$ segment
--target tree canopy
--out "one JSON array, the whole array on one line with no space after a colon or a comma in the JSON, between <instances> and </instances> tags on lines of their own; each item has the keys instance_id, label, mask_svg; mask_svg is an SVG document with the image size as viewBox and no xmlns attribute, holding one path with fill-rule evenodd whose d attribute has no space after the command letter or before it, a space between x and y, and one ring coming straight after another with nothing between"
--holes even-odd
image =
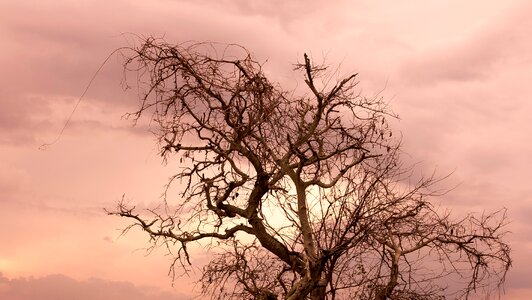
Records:
<instances>
[{"instance_id":1,"label":"tree canopy","mask_svg":"<svg viewBox=\"0 0 532 300\"><path fill-rule=\"evenodd\" d=\"M505 210L455 217L431 201L442 193L434 188L439 179L433 176L415 179L410 169L401 163L401 137L389 127L389 120L396 117L382 97L364 97L357 89L357 73L333 81L325 65L316 65L307 54L294 68L303 76L306 92L287 90L267 78L260 63L242 46L207 43L169 44L162 40L148 38L125 54L125 74L134 73L140 96L139 109L129 115L136 120L146 115L152 121L163 159L180 161L180 166L166 187L179 186L179 196L165 192L160 209L138 211L123 200L109 213L127 218L149 235L153 247L164 246L175 256L172 267L186 271L194 261L188 246L195 242L209 247L213 259L205 265L198 283L199 292L206 297L217 299L439 299L447 296L468 298L472 293L488 291L501 285L511 264L510 247L504 242L506 217Z\"/></svg>"}]
</instances>

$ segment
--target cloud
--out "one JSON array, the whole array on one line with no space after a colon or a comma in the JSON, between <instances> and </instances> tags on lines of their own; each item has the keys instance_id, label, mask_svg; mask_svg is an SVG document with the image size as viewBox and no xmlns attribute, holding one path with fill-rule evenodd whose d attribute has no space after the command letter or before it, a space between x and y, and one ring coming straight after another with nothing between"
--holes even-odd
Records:
<instances>
[{"instance_id":1,"label":"cloud","mask_svg":"<svg viewBox=\"0 0 532 300\"><path fill-rule=\"evenodd\" d=\"M403 77L410 83L433 86L447 81L462 82L481 80L486 80L518 61L528 60L532 59L532 43L527 37L532 35L532 20L530 12L532 8L529 3L514 6L514 7L492 22L489 22L472 32L461 36L457 35L454 40L445 40L431 47L417 50L412 55L403 65L400 71Z\"/></svg>"},{"instance_id":2,"label":"cloud","mask_svg":"<svg viewBox=\"0 0 532 300\"><path fill-rule=\"evenodd\" d=\"M191 299L190 295L174 291L170 292L151 287L138 286L128 282L110 281L94 278L84 281L78 281L63 275L50 275L38 278L30 277L9 279L0 272L0 298L14 300L32 300L36 299L45 300L65 299L88 300L160 300Z\"/></svg>"},{"instance_id":3,"label":"cloud","mask_svg":"<svg viewBox=\"0 0 532 300\"><path fill-rule=\"evenodd\" d=\"M140 3L135 1L119 1L115 2L95 1L83 6L75 1L66 1L59 6L40 3L7 1L8 10L0 11L0 32L4 38L0 43L3 49L0 64L10 72L0 72L0 83L2 106L0 117L0 143L13 145L42 143L43 131L50 130L58 132L91 78L105 58L116 48L127 45L134 37L130 32L141 35L167 35L160 28L172 28L168 35L170 41L178 42L192 39L237 42L248 40L260 41L264 45L256 48L272 48L264 37L273 36L279 41L278 28L267 21L254 19L241 12L237 15L206 5L193 4L182 1L164 6ZM105 111L113 113L113 119L119 119L123 113L134 111L138 103L135 91L124 92L121 87L122 62L118 56L111 58L95 80L82 101L82 105L88 103L96 108L89 112L82 106L76 112L75 116L84 115L84 124L109 125L95 119L92 113ZM211 16L210 22L194 17L200 14ZM255 36L257 29L253 26L259 26L263 34L260 39ZM150 19L149 15L159 15L156 20ZM17 17L24 14L24 18Z\"/></svg>"},{"instance_id":4,"label":"cloud","mask_svg":"<svg viewBox=\"0 0 532 300\"><path fill-rule=\"evenodd\" d=\"M234 14L245 16L257 16L280 22L284 27L290 27L295 22L302 19L315 18L315 13L319 13L323 18L327 18L332 15L326 12L332 9L336 10L347 5L346 1L342 0L336 0L334 5L320 1L312 0L308 1L300 0L289 1L277 0L268 1L254 0L225 0L213 2L208 0L196 1L184 0L186 1L174 1L178 3L181 2L196 3L201 3L202 6L207 9L214 7L220 8L227 12ZM317 18L314 20L318 22L324 21Z\"/></svg>"},{"instance_id":5,"label":"cloud","mask_svg":"<svg viewBox=\"0 0 532 300\"><path fill-rule=\"evenodd\" d=\"M421 52L414 52L396 72L393 79L400 94L401 101L397 103L398 111L403 120L400 125L405 133L406 147L415 158L422 160L429 159L432 164L447 165L450 170L456 169L478 180L496 176L499 183L506 184L523 182L519 175L527 171L522 167L532 162L524 153L530 150L527 134L532 128L527 119L532 107L528 97L532 91L530 85L524 84L523 78L532 76L530 66L532 62L532 42L526 37L532 35L531 5L524 3L507 10L475 30L452 41L441 42L436 46L426 48Z\"/></svg>"},{"instance_id":6,"label":"cloud","mask_svg":"<svg viewBox=\"0 0 532 300\"><path fill-rule=\"evenodd\" d=\"M524 288L520 289L514 289L510 290L504 295L503 296L504 299L517 300L527 300L532 299L532 288Z\"/></svg>"}]
</instances>

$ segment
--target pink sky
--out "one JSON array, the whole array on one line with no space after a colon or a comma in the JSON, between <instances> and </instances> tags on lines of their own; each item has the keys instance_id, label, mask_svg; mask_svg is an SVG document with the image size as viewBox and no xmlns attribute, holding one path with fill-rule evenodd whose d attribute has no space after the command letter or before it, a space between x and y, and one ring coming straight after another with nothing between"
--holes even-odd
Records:
<instances>
[{"instance_id":1,"label":"pink sky","mask_svg":"<svg viewBox=\"0 0 532 300\"><path fill-rule=\"evenodd\" d=\"M507 207L511 221L508 240L513 250L514 265L507 280L505 299L532 299L532 183L532 121L532 1L407 1L332 1L230 0L78 1L4 0L0 6L0 102L0 237L0 299L57 299L59 290L64 295L83 295L84 299L183 299L195 294L190 279L179 279L174 289L166 274L169 261L162 250L145 256L146 237L135 232L119 238L119 232L128 222L104 215L103 208L109 208L125 194L132 202L147 205L156 202L172 169L162 165L152 136L141 127L134 128L120 116L133 110L137 102L135 93L122 91L120 59L112 58L95 80L59 141L44 151L38 150L40 144L54 140L87 83L100 64L113 49L126 45L132 37L122 33L162 36L169 42L206 41L244 44L260 61L268 61L265 68L273 79L293 87L300 75L292 72L292 65L306 52L335 66L340 65L341 74L359 72L364 94L372 95L385 88L383 94L401 118L396 127L404 134L405 150L420 170L430 173L435 169L442 175L455 171L445 185L458 187L439 201L458 212L492 210ZM193 258L200 262L208 258L197 252Z\"/></svg>"}]
</instances>

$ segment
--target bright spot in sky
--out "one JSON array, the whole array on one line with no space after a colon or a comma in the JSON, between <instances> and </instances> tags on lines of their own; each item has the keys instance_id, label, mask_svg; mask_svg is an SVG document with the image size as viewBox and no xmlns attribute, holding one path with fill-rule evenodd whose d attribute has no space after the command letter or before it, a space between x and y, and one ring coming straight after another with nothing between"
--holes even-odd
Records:
<instances>
[{"instance_id":1,"label":"bright spot in sky","mask_svg":"<svg viewBox=\"0 0 532 300\"><path fill-rule=\"evenodd\" d=\"M0 258L0 271L3 272L10 272L13 268L13 262L9 260L4 258Z\"/></svg>"}]
</instances>

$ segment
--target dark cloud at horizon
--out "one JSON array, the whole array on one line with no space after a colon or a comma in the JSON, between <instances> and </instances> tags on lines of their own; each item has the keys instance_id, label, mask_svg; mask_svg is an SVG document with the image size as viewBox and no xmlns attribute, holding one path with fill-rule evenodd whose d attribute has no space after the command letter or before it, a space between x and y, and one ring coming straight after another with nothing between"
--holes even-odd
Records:
<instances>
[{"instance_id":1,"label":"dark cloud at horizon","mask_svg":"<svg viewBox=\"0 0 532 300\"><path fill-rule=\"evenodd\" d=\"M84 300L161 300L192 299L191 295L175 291L171 292L167 291L163 291L155 287L142 286L138 286L128 282L118 281L111 281L95 278L91 278L87 280L81 281L59 274L55 274L37 278L32 277L24 278L26 277L9 279L0 272L0 298L12 300L33 300L37 299L44 300L69 299Z\"/></svg>"}]
</instances>

